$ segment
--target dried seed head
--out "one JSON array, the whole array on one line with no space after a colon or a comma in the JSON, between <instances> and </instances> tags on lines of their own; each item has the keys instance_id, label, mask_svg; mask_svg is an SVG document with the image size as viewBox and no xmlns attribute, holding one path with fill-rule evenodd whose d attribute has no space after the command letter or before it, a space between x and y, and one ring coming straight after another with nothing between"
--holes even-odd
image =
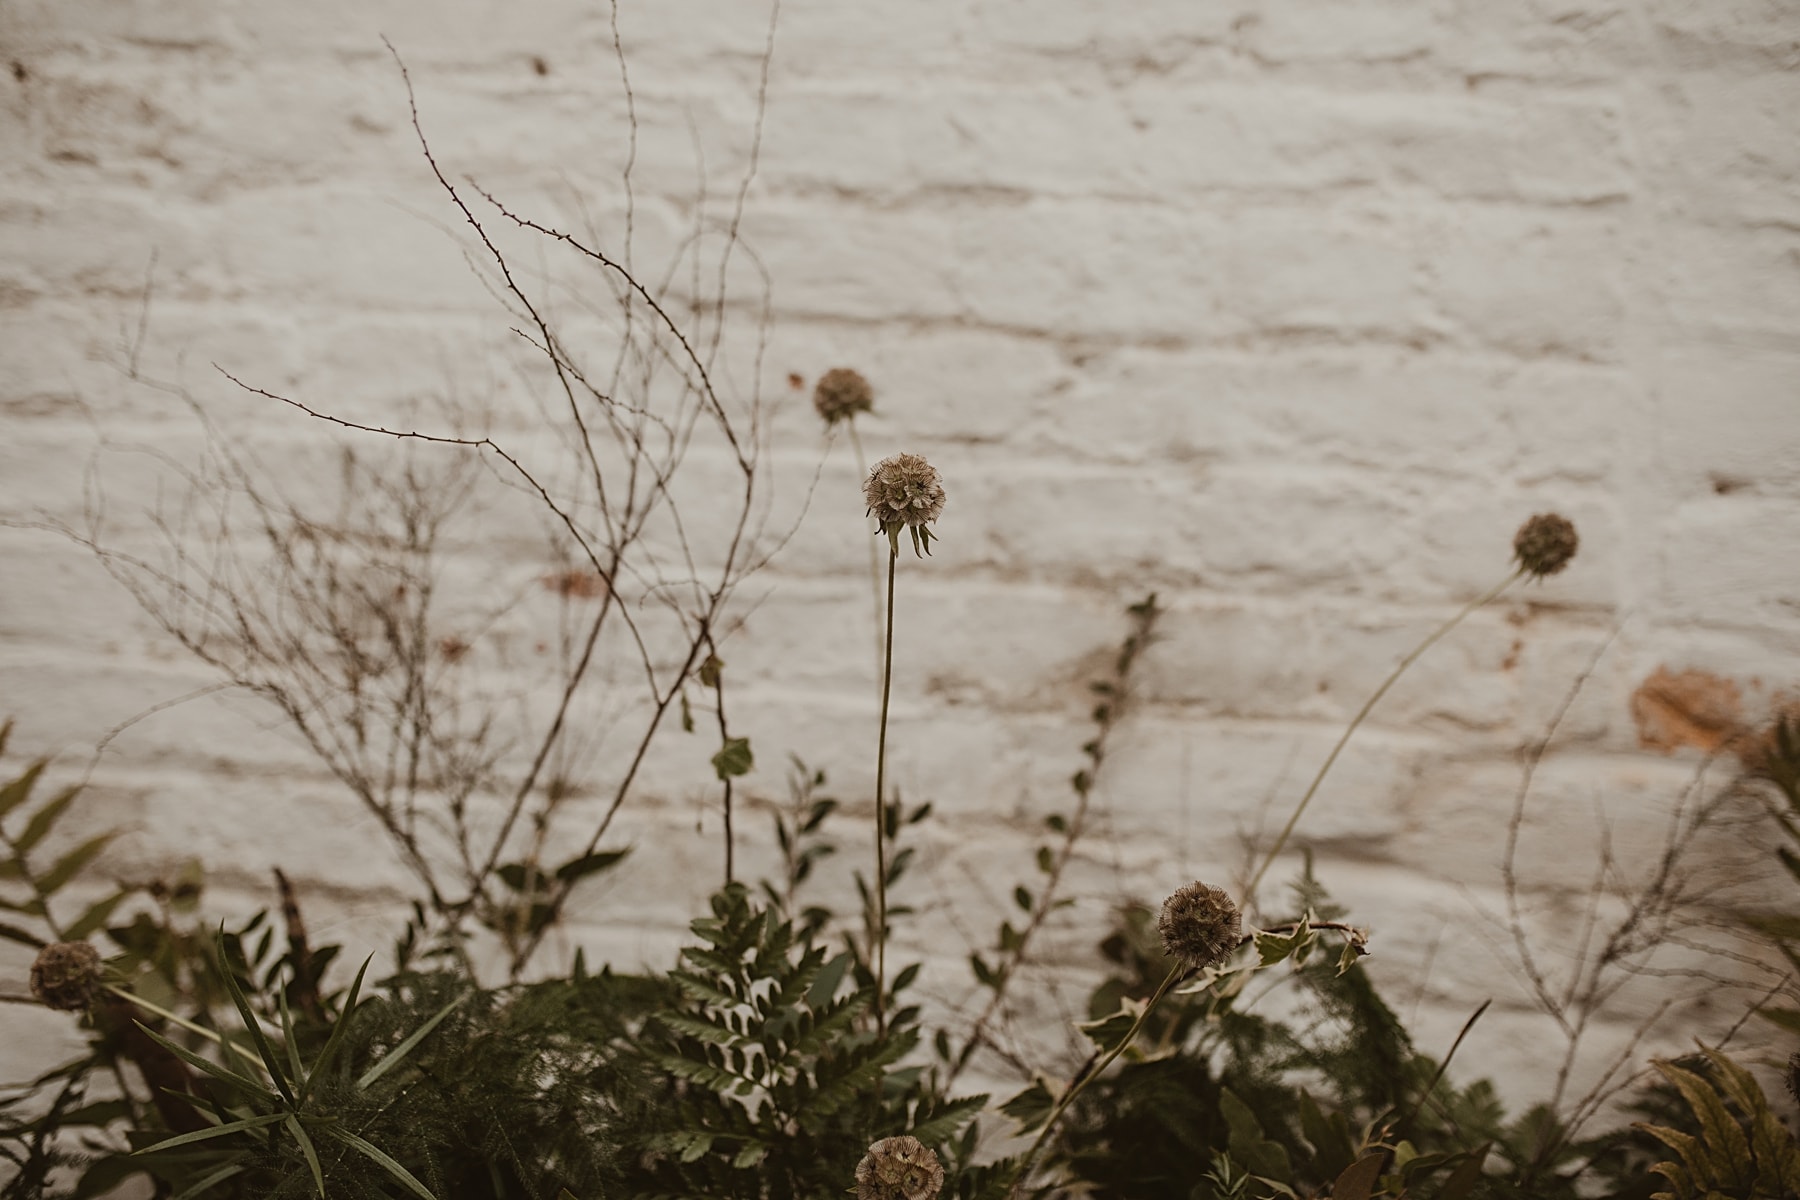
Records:
<instances>
[{"instance_id":1,"label":"dried seed head","mask_svg":"<svg viewBox=\"0 0 1800 1200\"><path fill-rule=\"evenodd\" d=\"M1575 555L1579 541L1574 525L1567 519L1553 512L1533 516L1520 527L1514 539L1515 558L1527 574L1540 579L1561 571Z\"/></svg>"},{"instance_id":2,"label":"dried seed head","mask_svg":"<svg viewBox=\"0 0 1800 1200\"><path fill-rule=\"evenodd\" d=\"M935 1153L912 1136L903 1135L879 1140L873 1143L855 1168L856 1200L936 1200L945 1180L944 1169Z\"/></svg>"},{"instance_id":3,"label":"dried seed head","mask_svg":"<svg viewBox=\"0 0 1800 1200\"><path fill-rule=\"evenodd\" d=\"M1167 953L1194 969L1202 969L1223 962L1241 941L1241 917L1238 909L1225 891L1197 881L1168 896L1157 923Z\"/></svg>"},{"instance_id":4,"label":"dried seed head","mask_svg":"<svg viewBox=\"0 0 1800 1200\"><path fill-rule=\"evenodd\" d=\"M927 527L942 513L946 497L939 472L920 455L903 453L881 460L872 470L864 486L869 515L888 536L896 554L898 533L905 527L911 534L916 552L929 553L932 531Z\"/></svg>"},{"instance_id":5,"label":"dried seed head","mask_svg":"<svg viewBox=\"0 0 1800 1200\"><path fill-rule=\"evenodd\" d=\"M858 414L872 411L873 391L866 378L854 369L840 367L826 371L816 383L813 399L816 410L829 427Z\"/></svg>"},{"instance_id":6,"label":"dried seed head","mask_svg":"<svg viewBox=\"0 0 1800 1200\"><path fill-rule=\"evenodd\" d=\"M66 1011L85 1011L99 994L102 981L101 957L94 947L85 942L52 943L40 951L30 970L29 985L32 994L49 1007Z\"/></svg>"}]
</instances>

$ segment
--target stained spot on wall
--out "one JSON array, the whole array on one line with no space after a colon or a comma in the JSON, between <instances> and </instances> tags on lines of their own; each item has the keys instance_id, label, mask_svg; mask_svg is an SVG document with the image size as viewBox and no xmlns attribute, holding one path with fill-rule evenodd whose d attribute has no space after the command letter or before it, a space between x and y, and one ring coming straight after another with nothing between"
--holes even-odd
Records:
<instances>
[{"instance_id":1,"label":"stained spot on wall","mask_svg":"<svg viewBox=\"0 0 1800 1200\"><path fill-rule=\"evenodd\" d=\"M1641 745L1671 753L1686 746L1714 753L1743 731L1743 701L1740 687L1735 681L1695 668L1672 673L1666 666L1655 669L1632 694L1631 708Z\"/></svg>"},{"instance_id":2,"label":"stained spot on wall","mask_svg":"<svg viewBox=\"0 0 1800 1200\"><path fill-rule=\"evenodd\" d=\"M605 596L607 589L606 580L594 571L570 570L550 574L543 577L542 582L546 589L565 597L584 599L595 599Z\"/></svg>"}]
</instances>

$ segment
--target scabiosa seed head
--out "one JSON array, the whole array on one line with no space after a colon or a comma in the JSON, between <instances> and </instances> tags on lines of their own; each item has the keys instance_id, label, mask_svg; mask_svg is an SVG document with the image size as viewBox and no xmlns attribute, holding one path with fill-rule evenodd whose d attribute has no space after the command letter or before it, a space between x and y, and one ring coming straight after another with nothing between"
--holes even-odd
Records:
<instances>
[{"instance_id":1,"label":"scabiosa seed head","mask_svg":"<svg viewBox=\"0 0 1800 1200\"><path fill-rule=\"evenodd\" d=\"M873 1143L855 1168L856 1200L936 1200L945 1181L945 1171L936 1154L911 1135L904 1135L879 1140Z\"/></svg>"},{"instance_id":2,"label":"scabiosa seed head","mask_svg":"<svg viewBox=\"0 0 1800 1200\"><path fill-rule=\"evenodd\" d=\"M910 532L916 553L929 553L932 531L927 527L942 513L946 497L939 472L920 455L903 453L881 460L872 470L864 486L869 515L888 536L893 550L897 554L899 532L904 528Z\"/></svg>"},{"instance_id":3,"label":"scabiosa seed head","mask_svg":"<svg viewBox=\"0 0 1800 1200\"><path fill-rule=\"evenodd\" d=\"M813 399L816 410L829 426L863 413L872 412L873 392L868 380L855 369L839 367L826 371L816 382Z\"/></svg>"},{"instance_id":4,"label":"scabiosa seed head","mask_svg":"<svg viewBox=\"0 0 1800 1200\"><path fill-rule=\"evenodd\" d=\"M101 955L87 942L51 943L42 949L30 969L29 986L33 995L49 1007L66 1011L85 1011L99 994L102 981Z\"/></svg>"},{"instance_id":5,"label":"scabiosa seed head","mask_svg":"<svg viewBox=\"0 0 1800 1200\"><path fill-rule=\"evenodd\" d=\"M1163 906L1157 925L1167 953L1194 969L1203 969L1221 962L1237 947L1241 939L1241 917L1238 909L1225 891L1196 881L1169 896Z\"/></svg>"},{"instance_id":6,"label":"scabiosa seed head","mask_svg":"<svg viewBox=\"0 0 1800 1200\"><path fill-rule=\"evenodd\" d=\"M1533 516L1520 527L1514 539L1515 558L1527 574L1540 579L1561 571L1574 556L1580 543L1573 523L1558 514L1546 513Z\"/></svg>"}]
</instances>

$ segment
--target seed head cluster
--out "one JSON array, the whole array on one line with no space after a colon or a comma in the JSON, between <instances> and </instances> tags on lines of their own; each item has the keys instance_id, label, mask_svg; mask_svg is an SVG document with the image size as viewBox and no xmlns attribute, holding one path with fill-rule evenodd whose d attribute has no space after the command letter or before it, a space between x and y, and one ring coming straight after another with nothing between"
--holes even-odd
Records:
<instances>
[{"instance_id":1,"label":"seed head cluster","mask_svg":"<svg viewBox=\"0 0 1800 1200\"><path fill-rule=\"evenodd\" d=\"M946 497L939 472L920 455L902 453L882 460L875 465L863 487L869 514L888 536L896 553L899 533L903 528L911 533L916 552L929 553L932 533L928 527L943 511Z\"/></svg>"},{"instance_id":2,"label":"seed head cluster","mask_svg":"<svg viewBox=\"0 0 1800 1200\"><path fill-rule=\"evenodd\" d=\"M1559 514L1547 513L1533 516L1520 527L1514 539L1515 558L1527 574L1540 579L1560 572L1574 556L1580 543L1573 523Z\"/></svg>"},{"instance_id":3,"label":"seed head cluster","mask_svg":"<svg viewBox=\"0 0 1800 1200\"><path fill-rule=\"evenodd\" d=\"M93 946L85 942L50 943L41 950L30 968L29 987L34 996L49 1007L65 1011L85 1011L99 995L103 974L100 955Z\"/></svg>"},{"instance_id":4,"label":"seed head cluster","mask_svg":"<svg viewBox=\"0 0 1800 1200\"><path fill-rule=\"evenodd\" d=\"M826 371L818 380L815 386L813 400L816 410L829 426L863 413L872 411L873 391L867 379L854 369L841 367Z\"/></svg>"},{"instance_id":5,"label":"seed head cluster","mask_svg":"<svg viewBox=\"0 0 1800 1200\"><path fill-rule=\"evenodd\" d=\"M945 1171L936 1154L912 1136L904 1135L879 1140L873 1143L855 1168L856 1200L936 1200L945 1181Z\"/></svg>"},{"instance_id":6,"label":"seed head cluster","mask_svg":"<svg viewBox=\"0 0 1800 1200\"><path fill-rule=\"evenodd\" d=\"M1165 950L1190 968L1198 970L1223 962L1241 941L1241 917L1238 909L1225 891L1197 881L1171 894L1164 903L1158 922Z\"/></svg>"}]
</instances>

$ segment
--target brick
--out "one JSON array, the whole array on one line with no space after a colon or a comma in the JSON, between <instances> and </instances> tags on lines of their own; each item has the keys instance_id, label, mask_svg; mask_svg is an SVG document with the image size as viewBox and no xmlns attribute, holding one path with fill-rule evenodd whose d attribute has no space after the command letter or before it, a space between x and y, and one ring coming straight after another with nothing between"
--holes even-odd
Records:
<instances>
[{"instance_id":1,"label":"brick","mask_svg":"<svg viewBox=\"0 0 1800 1200\"><path fill-rule=\"evenodd\" d=\"M1619 223L1595 214L1570 215L1556 222L1528 211L1488 210L1461 213L1421 234L1422 247L1433 281L1429 290L1460 336L1474 344L1525 356L1552 356L1604 362L1618 359L1625 314Z\"/></svg>"},{"instance_id":2,"label":"brick","mask_svg":"<svg viewBox=\"0 0 1800 1200\"><path fill-rule=\"evenodd\" d=\"M1792 332L1792 316L1800 311L1800 233L1776 227L1739 232L1687 226L1671 229L1666 236L1667 265L1660 270L1668 331L1676 340L1706 343L1730 343L1761 351L1794 352L1798 343Z\"/></svg>"}]
</instances>

